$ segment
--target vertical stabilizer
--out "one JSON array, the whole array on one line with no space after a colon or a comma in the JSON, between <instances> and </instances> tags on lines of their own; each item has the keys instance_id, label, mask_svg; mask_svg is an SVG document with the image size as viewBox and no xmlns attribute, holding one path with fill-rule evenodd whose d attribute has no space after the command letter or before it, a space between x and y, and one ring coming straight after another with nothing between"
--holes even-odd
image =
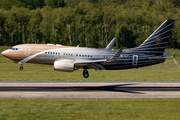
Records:
<instances>
[{"instance_id":1,"label":"vertical stabilizer","mask_svg":"<svg viewBox=\"0 0 180 120\"><path fill-rule=\"evenodd\" d=\"M168 19L147 38L141 45L135 48L129 49L134 52L139 52L148 54L152 54L158 56L162 56L167 45L169 39L171 35L171 32L173 28L175 20L169 19Z\"/></svg>"}]
</instances>

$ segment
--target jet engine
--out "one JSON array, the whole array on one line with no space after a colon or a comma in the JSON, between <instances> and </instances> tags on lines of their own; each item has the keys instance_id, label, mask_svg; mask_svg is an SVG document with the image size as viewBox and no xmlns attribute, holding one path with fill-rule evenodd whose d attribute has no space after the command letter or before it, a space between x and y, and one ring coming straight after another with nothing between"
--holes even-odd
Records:
<instances>
[{"instance_id":1,"label":"jet engine","mask_svg":"<svg viewBox=\"0 0 180 120\"><path fill-rule=\"evenodd\" d=\"M56 60L54 63L54 70L59 71L69 72L73 72L74 70L74 63L72 61L66 60Z\"/></svg>"}]
</instances>

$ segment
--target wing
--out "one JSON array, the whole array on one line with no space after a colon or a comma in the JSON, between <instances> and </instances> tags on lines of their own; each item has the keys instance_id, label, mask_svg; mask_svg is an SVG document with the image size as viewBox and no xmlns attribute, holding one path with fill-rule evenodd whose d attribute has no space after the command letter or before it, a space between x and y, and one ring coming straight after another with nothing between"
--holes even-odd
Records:
<instances>
[{"instance_id":1,"label":"wing","mask_svg":"<svg viewBox=\"0 0 180 120\"><path fill-rule=\"evenodd\" d=\"M105 69L103 66L105 62L108 62L113 61L118 59L123 49L123 47L121 47L114 55L112 58L108 59L93 60L88 60L76 61L72 62L76 65L86 64L86 66L90 66L89 67L94 69L97 70Z\"/></svg>"},{"instance_id":2,"label":"wing","mask_svg":"<svg viewBox=\"0 0 180 120\"><path fill-rule=\"evenodd\" d=\"M100 60L88 60L76 61L72 62L76 65L80 65L81 66L83 64L87 64L84 66L87 66L96 70L106 69L103 67L104 62L108 59L102 59Z\"/></svg>"},{"instance_id":3,"label":"wing","mask_svg":"<svg viewBox=\"0 0 180 120\"><path fill-rule=\"evenodd\" d=\"M113 38L111 42L109 43L105 49L107 50L111 50L115 42L116 38Z\"/></svg>"},{"instance_id":4,"label":"wing","mask_svg":"<svg viewBox=\"0 0 180 120\"><path fill-rule=\"evenodd\" d=\"M43 51L38 53L37 53L28 57L27 57L17 63L20 64L25 63L39 55L45 52Z\"/></svg>"}]
</instances>

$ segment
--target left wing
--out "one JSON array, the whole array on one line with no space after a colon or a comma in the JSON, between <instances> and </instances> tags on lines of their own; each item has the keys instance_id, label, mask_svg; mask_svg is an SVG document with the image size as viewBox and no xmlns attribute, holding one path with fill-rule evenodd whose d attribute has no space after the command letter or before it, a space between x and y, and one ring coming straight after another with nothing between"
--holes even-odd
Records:
<instances>
[{"instance_id":1,"label":"left wing","mask_svg":"<svg viewBox=\"0 0 180 120\"><path fill-rule=\"evenodd\" d=\"M39 55L40 55L45 52L44 51L40 52L25 58L17 63L22 65L22 63L25 63Z\"/></svg>"},{"instance_id":2,"label":"left wing","mask_svg":"<svg viewBox=\"0 0 180 120\"><path fill-rule=\"evenodd\" d=\"M86 65L96 70L106 69L103 67L104 62L108 59L102 59L100 60L86 60L80 61L76 61L72 62L76 65L81 64L88 64Z\"/></svg>"},{"instance_id":3,"label":"left wing","mask_svg":"<svg viewBox=\"0 0 180 120\"><path fill-rule=\"evenodd\" d=\"M75 61L72 63L77 64L86 64L91 67L95 69L96 70L106 69L103 67L103 65L106 61L107 62L113 61L118 59L123 49L123 47L121 47L114 55L112 58L108 59L93 60L89 60Z\"/></svg>"}]
</instances>

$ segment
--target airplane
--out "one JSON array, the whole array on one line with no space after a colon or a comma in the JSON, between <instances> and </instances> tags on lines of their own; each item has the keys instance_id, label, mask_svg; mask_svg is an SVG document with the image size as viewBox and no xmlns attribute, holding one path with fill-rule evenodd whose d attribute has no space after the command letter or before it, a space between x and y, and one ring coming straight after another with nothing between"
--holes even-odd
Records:
<instances>
[{"instance_id":1,"label":"airplane","mask_svg":"<svg viewBox=\"0 0 180 120\"><path fill-rule=\"evenodd\" d=\"M175 21L176 20L168 19L158 27L142 44L137 47L123 50L123 46L118 50L112 50L112 45L113 47L116 37L109 43L105 49L89 48L85 47L81 47L65 46L58 44L57 45L51 44L22 44L14 46L11 48L2 52L2 55L10 59L15 63L17 63L21 65L19 69L23 71L23 63L29 63L49 65L54 65L54 70L58 71L71 72L79 69L83 69L83 75L85 79L89 77L88 69L103 70L120 70L125 69L136 68L153 65L165 62L166 58L169 53L164 53L166 46L171 35L171 32L173 28Z\"/></svg>"}]
</instances>

